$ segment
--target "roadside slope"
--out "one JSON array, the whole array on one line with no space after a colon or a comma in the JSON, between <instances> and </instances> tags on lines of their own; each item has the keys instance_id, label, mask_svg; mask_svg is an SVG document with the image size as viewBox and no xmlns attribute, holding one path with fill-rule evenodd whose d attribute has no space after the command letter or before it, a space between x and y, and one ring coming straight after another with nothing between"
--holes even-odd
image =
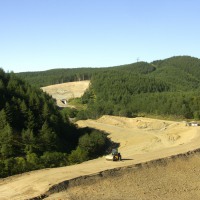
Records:
<instances>
[{"instance_id":1,"label":"roadside slope","mask_svg":"<svg viewBox=\"0 0 200 200\"><path fill-rule=\"evenodd\" d=\"M200 151L196 151L185 154L178 155L168 158L164 158L148 162L115 169L108 170L92 176L86 176L78 178L74 180L70 180L66 186L65 190L61 192L53 194L46 198L48 200L56 200L60 199L65 200L117 200L148 200L180 200L200 199ZM59 185L56 189L60 189Z\"/></svg>"}]
</instances>

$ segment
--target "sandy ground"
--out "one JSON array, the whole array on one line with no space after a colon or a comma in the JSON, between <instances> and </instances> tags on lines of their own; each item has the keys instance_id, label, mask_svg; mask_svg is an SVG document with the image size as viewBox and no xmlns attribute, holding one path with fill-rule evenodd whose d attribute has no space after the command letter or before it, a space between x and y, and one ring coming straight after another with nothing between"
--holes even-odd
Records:
<instances>
[{"instance_id":1,"label":"sandy ground","mask_svg":"<svg viewBox=\"0 0 200 200\"><path fill-rule=\"evenodd\" d=\"M45 193L53 186L62 182L61 189L65 189L69 183L65 180L71 180L78 177L100 173L101 175L92 176L95 181L95 177L104 177L95 182L91 180L87 182L87 178L83 178L77 182L77 186L71 187L64 192L51 195L45 199L135 199L169 199L170 195L178 194L185 190L185 199L187 199L187 191L190 190L189 196L194 195L200 195L199 189L200 181L195 174L199 172L200 163L199 159L192 157L190 162L183 159L163 164L152 163L152 165L144 165L140 168L136 167L138 163L143 163L162 158L167 158L171 156L188 152L200 148L200 131L199 127L187 127L184 122L176 122L144 118L128 118L109 116L104 116L97 120L77 121L78 126L83 127L87 126L106 131L114 142L120 143L119 151L121 152L124 161L118 162L106 161L104 157L85 162L81 164L66 167L40 170L19 175L0 180L0 200L11 199L27 199L35 197ZM119 173L112 170L107 172L107 176L102 174L105 170L123 167L132 166L133 170L125 169ZM193 182L187 182L187 179L194 177Z\"/></svg>"},{"instance_id":2,"label":"sandy ground","mask_svg":"<svg viewBox=\"0 0 200 200\"><path fill-rule=\"evenodd\" d=\"M163 159L154 163L150 162L137 167L128 167L119 169L115 171L109 170L107 174L103 176L93 176L92 178L86 179L78 185L70 187L64 192L54 194L46 199L51 200L65 199L76 200L144 200L189 200L193 199L196 200L200 199L200 153L196 153L193 155L185 156L172 159Z\"/></svg>"},{"instance_id":3,"label":"sandy ground","mask_svg":"<svg viewBox=\"0 0 200 200\"><path fill-rule=\"evenodd\" d=\"M84 93L85 91L89 86L90 81L80 81L76 82L69 82L60 84L52 85L40 88L42 89L42 90L52 96L57 101L57 105L60 107L67 107L68 105L63 103L61 100L65 100L67 101L72 98L74 98L81 97Z\"/></svg>"}]
</instances>

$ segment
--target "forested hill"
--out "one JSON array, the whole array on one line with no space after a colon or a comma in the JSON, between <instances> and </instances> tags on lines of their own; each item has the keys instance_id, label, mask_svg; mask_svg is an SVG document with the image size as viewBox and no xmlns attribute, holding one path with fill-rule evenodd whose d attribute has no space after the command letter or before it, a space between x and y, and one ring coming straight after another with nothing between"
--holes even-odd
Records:
<instances>
[{"instance_id":1,"label":"forested hill","mask_svg":"<svg viewBox=\"0 0 200 200\"><path fill-rule=\"evenodd\" d=\"M99 68L79 68L59 69L54 69L45 71L31 72L25 72L17 73L18 76L23 79L27 81L31 84L35 86L40 87L56 84L67 82L79 81L84 80L91 80L92 76L99 73L100 72L108 72L114 70L114 69L119 70L126 70L134 72L136 74L140 73L141 74L146 74L151 72L155 70L156 68L152 65L148 63L144 62L140 62L136 63L130 64L125 65L109 67Z\"/></svg>"},{"instance_id":2,"label":"forested hill","mask_svg":"<svg viewBox=\"0 0 200 200\"><path fill-rule=\"evenodd\" d=\"M138 63L116 67L109 71L98 73L93 76L91 80L91 85L89 89L82 98L82 102L88 104L88 109L84 112L79 112L79 118L95 118L104 114L125 116L132 117L138 115L159 115L195 119L200 119L200 65L200 61L199 59L186 56L175 57L150 63Z\"/></svg>"},{"instance_id":3,"label":"forested hill","mask_svg":"<svg viewBox=\"0 0 200 200\"><path fill-rule=\"evenodd\" d=\"M0 178L23 172L42 168L51 167L62 166L80 162L95 157L103 152L106 146L107 139L105 134L96 131L76 129L78 128L70 123L67 116L59 111L53 99L39 89L34 88L22 80L13 73L6 73L0 68L0 95L1 99L0 104ZM92 142L92 148L90 145Z\"/></svg>"},{"instance_id":4,"label":"forested hill","mask_svg":"<svg viewBox=\"0 0 200 200\"><path fill-rule=\"evenodd\" d=\"M104 70L100 68L74 68L72 69L54 69L45 71L31 72L26 72L18 73L17 75L21 78L25 80L30 83L30 84L35 86L40 87L56 84L67 82L79 81L84 80L90 80L93 74L97 72Z\"/></svg>"},{"instance_id":5,"label":"forested hill","mask_svg":"<svg viewBox=\"0 0 200 200\"><path fill-rule=\"evenodd\" d=\"M29 82L29 83L38 87L67 82L85 80L90 80L96 74L103 72L108 72L115 70L119 71L127 71L135 74L144 75L153 78L158 79L168 84L173 85L174 89L179 90L187 90L194 89L199 87L200 67L200 59L188 56L177 56L171 58L155 61L151 63L144 62L140 62L118 66L109 67L101 68L82 68L60 69L54 69L46 71L36 72L29 72L17 73L18 76L24 79Z\"/></svg>"},{"instance_id":6,"label":"forested hill","mask_svg":"<svg viewBox=\"0 0 200 200\"><path fill-rule=\"evenodd\" d=\"M174 57L163 60L157 61L155 61L151 64L156 67L156 69L151 75L151 76L162 79L164 81L173 84L176 89L183 90L191 90L198 89L200 86L200 59L187 56L181 56L177 57Z\"/></svg>"},{"instance_id":7,"label":"forested hill","mask_svg":"<svg viewBox=\"0 0 200 200\"><path fill-rule=\"evenodd\" d=\"M200 119L200 59L188 56L177 56L166 59L155 61L151 63L143 62L105 68L69 69L62 69L62 77L66 77L71 77L70 81L87 79L91 80L91 85L82 98L82 103L87 104L87 110L83 110L78 113L78 118L95 118L104 114L117 115L132 117L138 115L144 115L148 114L153 115L162 115L166 116L171 115L175 117L186 118ZM42 78L39 72L34 74L30 73L23 73L18 75L24 77L33 84L33 80L39 80L35 77L45 80L49 73L51 72L52 76L48 79L53 81L52 77L57 81L56 83L64 81L64 78L61 79L58 74L59 70L45 71L46 75Z\"/></svg>"}]
</instances>

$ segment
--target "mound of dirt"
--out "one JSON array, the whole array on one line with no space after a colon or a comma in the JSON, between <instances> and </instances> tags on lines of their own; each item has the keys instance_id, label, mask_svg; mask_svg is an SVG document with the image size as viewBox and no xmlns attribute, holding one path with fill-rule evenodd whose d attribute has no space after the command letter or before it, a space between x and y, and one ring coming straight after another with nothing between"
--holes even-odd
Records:
<instances>
[{"instance_id":1,"label":"mound of dirt","mask_svg":"<svg viewBox=\"0 0 200 200\"><path fill-rule=\"evenodd\" d=\"M167 128L168 124L165 122L159 122L161 121L155 122L147 122L140 120L138 120L137 127L140 128L145 129L143 128L148 128L150 130L165 130Z\"/></svg>"},{"instance_id":2,"label":"mound of dirt","mask_svg":"<svg viewBox=\"0 0 200 200\"><path fill-rule=\"evenodd\" d=\"M158 120L147 118L138 117L136 118L129 118L113 116L105 116L107 115L101 117L101 118L97 120L93 120L79 121L78 124L79 126L83 127L87 126L105 131L111 134L108 136L114 141L120 144L120 151L126 151L132 154L136 154L140 153L141 154L145 152L153 152L153 151L174 146L183 145L181 144L187 143L197 136L197 132L190 127L186 126L184 122L177 122L162 120Z\"/></svg>"},{"instance_id":3,"label":"mound of dirt","mask_svg":"<svg viewBox=\"0 0 200 200\"><path fill-rule=\"evenodd\" d=\"M143 118L139 117L135 118L129 118L123 117L109 116L105 115L98 119L98 123L99 122L116 126L127 128L134 128L136 127L140 129L156 130L160 130L165 129L171 124L163 120L158 120L156 121L149 118Z\"/></svg>"}]
</instances>

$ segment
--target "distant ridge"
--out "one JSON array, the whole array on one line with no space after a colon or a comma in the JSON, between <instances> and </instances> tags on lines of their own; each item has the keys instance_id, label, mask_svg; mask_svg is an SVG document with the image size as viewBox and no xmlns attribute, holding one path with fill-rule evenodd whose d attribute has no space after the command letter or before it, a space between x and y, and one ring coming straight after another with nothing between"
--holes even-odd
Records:
<instances>
[{"instance_id":1,"label":"distant ridge","mask_svg":"<svg viewBox=\"0 0 200 200\"><path fill-rule=\"evenodd\" d=\"M48 86L49 85L67 82L77 81L84 80L91 80L92 76L97 73L106 71L115 70L126 70L136 74L147 74L154 77L158 77L168 82L173 82L175 76L182 76L183 79L187 79L189 78L191 82L190 86L198 85L198 77L200 77L200 60L197 58L189 56L175 56L168 59L154 61L150 63L144 62L139 62L117 66L110 67L96 68L81 68L53 69L45 71L35 72L25 72L17 73L18 76L28 81L29 83L38 87ZM185 85L183 80L179 80L187 87L187 82Z\"/></svg>"}]
</instances>

